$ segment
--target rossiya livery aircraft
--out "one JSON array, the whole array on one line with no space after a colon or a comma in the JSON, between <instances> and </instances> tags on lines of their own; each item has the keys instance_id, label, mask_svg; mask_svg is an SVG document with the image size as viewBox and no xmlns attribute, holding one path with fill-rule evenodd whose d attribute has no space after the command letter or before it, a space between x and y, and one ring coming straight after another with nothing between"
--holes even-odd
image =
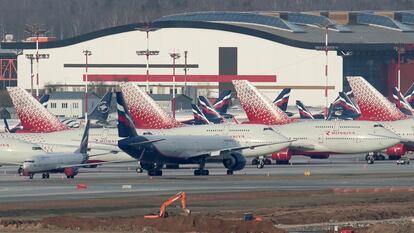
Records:
<instances>
[{"instance_id":1,"label":"rossiya livery aircraft","mask_svg":"<svg viewBox=\"0 0 414 233\"><path fill-rule=\"evenodd\" d=\"M245 156L258 155L263 155L273 151L278 151L289 146L290 142L284 137L274 132L270 127L262 125L253 125L250 127L241 127L235 128L230 125L210 126L199 126L161 130L155 134L149 133L138 134L132 119L129 114L127 105L125 103L122 93L117 93L118 127L118 132L120 137L125 138L117 142L118 147L133 157L140 161L141 167L148 171L148 176L158 176L162 175L162 168L165 163L184 164L199 164L199 168L194 171L194 175L209 175L209 171L205 168L205 162L211 159L218 161L222 161L224 166L228 169L227 174L232 175L234 171L242 170L246 163ZM216 132L220 135L205 133L209 131ZM251 137L254 133L255 137Z\"/></svg>"},{"instance_id":2,"label":"rossiya livery aircraft","mask_svg":"<svg viewBox=\"0 0 414 233\"><path fill-rule=\"evenodd\" d=\"M400 91L397 87L394 87L393 89L393 93L392 95L393 101L397 108L403 113L408 116L410 116L414 115L414 111L410 104L407 101Z\"/></svg>"},{"instance_id":3,"label":"rossiya livery aircraft","mask_svg":"<svg viewBox=\"0 0 414 233\"><path fill-rule=\"evenodd\" d=\"M250 123L259 123L268 125L272 125L275 130L290 139L295 140L290 147L283 151L272 154L272 159L277 161L277 163L288 163L292 155L303 155L318 159L327 158L332 154L368 153L374 151L380 151L384 149L395 145L400 142L400 138L377 122L364 122L335 120L329 121L323 120L299 121L290 118L246 80L234 80L233 83L236 89L241 104L245 111Z\"/></svg>"},{"instance_id":4,"label":"rossiya livery aircraft","mask_svg":"<svg viewBox=\"0 0 414 233\"><path fill-rule=\"evenodd\" d=\"M414 151L414 119L407 116L397 109L397 107L392 103L363 78L359 76L347 77L349 83L358 106L361 111L361 116L356 120L374 121L378 122L401 138L401 143L391 147L387 148L386 153L391 160L398 159L408 151ZM373 163L375 154L371 156L367 156L367 162Z\"/></svg>"}]
</instances>

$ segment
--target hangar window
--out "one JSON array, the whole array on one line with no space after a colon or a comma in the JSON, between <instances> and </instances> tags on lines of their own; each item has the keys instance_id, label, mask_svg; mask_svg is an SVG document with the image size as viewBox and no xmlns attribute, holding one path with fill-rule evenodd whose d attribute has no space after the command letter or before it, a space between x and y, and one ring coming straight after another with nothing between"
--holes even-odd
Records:
<instances>
[{"instance_id":1,"label":"hangar window","mask_svg":"<svg viewBox=\"0 0 414 233\"><path fill-rule=\"evenodd\" d=\"M57 104L55 103L51 103L50 106L52 108L56 108L57 106Z\"/></svg>"},{"instance_id":2,"label":"hangar window","mask_svg":"<svg viewBox=\"0 0 414 233\"><path fill-rule=\"evenodd\" d=\"M66 103L62 103L61 107L62 105L62 108L66 108L64 109L68 108L68 104Z\"/></svg>"}]
</instances>

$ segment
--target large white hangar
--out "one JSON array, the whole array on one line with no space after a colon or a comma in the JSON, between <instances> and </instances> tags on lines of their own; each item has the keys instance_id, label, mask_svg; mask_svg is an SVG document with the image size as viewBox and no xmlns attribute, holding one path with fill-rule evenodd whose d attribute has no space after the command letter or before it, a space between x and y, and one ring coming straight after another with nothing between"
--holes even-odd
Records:
<instances>
[{"instance_id":1,"label":"large white hangar","mask_svg":"<svg viewBox=\"0 0 414 233\"><path fill-rule=\"evenodd\" d=\"M79 91L83 89L85 74L86 58L83 51L88 50L92 53L88 58L88 79L90 83L112 85L125 81L136 82L144 88L148 79L151 92L156 94L173 93L173 67L175 67L177 93L182 93L187 86L187 90L198 90L198 94L205 94L210 91L229 88L232 79L247 79L273 99L282 88L292 87L291 99L303 99L307 105L325 106L325 87L331 102L343 88L343 77L347 75L361 75L371 81L384 79L380 85L387 85L386 76L377 77L377 71L368 66L376 66L377 60L387 54L389 60L395 60L395 44L404 45L414 42L412 28L389 16L366 12L320 13L252 13L230 12L202 12L167 16L150 23L139 23L110 28L63 40L43 42L39 43L40 53L49 55L49 59L41 59L39 66L39 87L52 86L59 89ZM36 44L32 42L10 42L1 44L3 48L22 49L22 55L18 57L18 85L26 89L37 88L36 80L32 81L31 67L36 74L36 64L32 67L26 54L36 54ZM146 74L147 68L146 56L138 56L137 51L145 52L147 48L152 51L159 51L158 55L149 55L149 75ZM180 53L180 58L173 61L170 53ZM328 31L328 46L324 43ZM409 55L407 47L405 57ZM327 57L324 51L328 48ZM324 69L327 62L328 70ZM383 92L386 87L380 88Z\"/></svg>"}]
</instances>

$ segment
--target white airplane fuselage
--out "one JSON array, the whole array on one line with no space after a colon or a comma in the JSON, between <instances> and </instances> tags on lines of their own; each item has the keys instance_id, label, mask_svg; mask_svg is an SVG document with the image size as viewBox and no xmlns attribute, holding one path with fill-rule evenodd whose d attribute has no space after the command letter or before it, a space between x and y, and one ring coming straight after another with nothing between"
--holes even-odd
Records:
<instances>
[{"instance_id":1,"label":"white airplane fuselage","mask_svg":"<svg viewBox=\"0 0 414 233\"><path fill-rule=\"evenodd\" d=\"M265 144L280 143L267 146L258 147L253 149L247 149L242 151L243 156L257 156L266 155L280 150L290 145L287 138L277 133L267 126L263 125L248 125L222 124L220 125L210 125L190 126L161 130L138 130L139 135L151 134L158 135L179 135L183 136L187 135L202 136L223 136L234 139L236 145L243 146L251 146L261 144ZM0 134L0 139L5 145L0 147L0 164L8 164L6 162L21 163L28 158L37 155L42 151L51 153L60 152L70 152L74 150L74 146L78 146L83 133L83 129L73 129L49 133L22 133L10 134L6 133ZM100 147L104 144L117 144L119 139L117 129L109 128L101 129L90 129L89 136L90 147L93 148L94 142L99 143ZM93 160L112 161L128 161L132 158L125 153L117 153L98 156L94 157ZM98 149L93 149L88 153L91 155L95 153L97 154L106 152L110 150L111 146L108 146L108 150ZM39 148L35 143L44 144ZM204 143L200 139L200 146ZM70 145L73 147L67 147L62 145ZM22 140L29 142L25 144Z\"/></svg>"},{"instance_id":2,"label":"white airplane fuselage","mask_svg":"<svg viewBox=\"0 0 414 233\"><path fill-rule=\"evenodd\" d=\"M28 173L32 173L48 171L52 171L62 169L61 166L75 164L80 164L85 162L86 158L83 154L77 153L52 153L48 154L42 154L30 157L25 160L22 167L24 171Z\"/></svg>"}]
</instances>

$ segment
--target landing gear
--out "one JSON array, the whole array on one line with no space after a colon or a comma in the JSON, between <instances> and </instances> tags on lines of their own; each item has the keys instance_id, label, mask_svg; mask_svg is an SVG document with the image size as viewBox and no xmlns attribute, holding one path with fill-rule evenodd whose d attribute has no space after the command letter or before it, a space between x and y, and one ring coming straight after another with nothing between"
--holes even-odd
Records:
<instances>
[{"instance_id":1,"label":"landing gear","mask_svg":"<svg viewBox=\"0 0 414 233\"><path fill-rule=\"evenodd\" d=\"M227 175L233 175L233 170L227 170Z\"/></svg>"},{"instance_id":2,"label":"landing gear","mask_svg":"<svg viewBox=\"0 0 414 233\"><path fill-rule=\"evenodd\" d=\"M74 175L69 175L68 174L67 179L74 179Z\"/></svg>"},{"instance_id":3,"label":"landing gear","mask_svg":"<svg viewBox=\"0 0 414 233\"><path fill-rule=\"evenodd\" d=\"M389 155L389 160L398 160L402 157L401 156L393 155Z\"/></svg>"},{"instance_id":4,"label":"landing gear","mask_svg":"<svg viewBox=\"0 0 414 233\"><path fill-rule=\"evenodd\" d=\"M162 176L162 170L161 170L164 165L165 164L159 163L145 163L141 162L140 164L142 169L147 170L148 177L149 176Z\"/></svg>"},{"instance_id":5,"label":"landing gear","mask_svg":"<svg viewBox=\"0 0 414 233\"><path fill-rule=\"evenodd\" d=\"M22 166L19 166L18 171L17 169L17 174L19 174L21 176L23 172L23 170Z\"/></svg>"},{"instance_id":6,"label":"landing gear","mask_svg":"<svg viewBox=\"0 0 414 233\"><path fill-rule=\"evenodd\" d=\"M199 164L199 168L195 170L194 171L194 175L197 176L208 176L209 174L209 170L203 168L205 168L205 160L203 159L201 159Z\"/></svg>"},{"instance_id":7,"label":"landing gear","mask_svg":"<svg viewBox=\"0 0 414 233\"><path fill-rule=\"evenodd\" d=\"M179 164L166 164L166 167L164 168L169 169L179 169Z\"/></svg>"},{"instance_id":8,"label":"landing gear","mask_svg":"<svg viewBox=\"0 0 414 233\"><path fill-rule=\"evenodd\" d=\"M49 177L49 173L43 173L42 175L42 179L49 179L50 175Z\"/></svg>"},{"instance_id":9,"label":"landing gear","mask_svg":"<svg viewBox=\"0 0 414 233\"><path fill-rule=\"evenodd\" d=\"M136 168L136 172L139 173L143 173L143 169L141 167L137 167L139 168Z\"/></svg>"},{"instance_id":10,"label":"landing gear","mask_svg":"<svg viewBox=\"0 0 414 233\"><path fill-rule=\"evenodd\" d=\"M34 175L35 174L29 174L29 179L33 179Z\"/></svg>"},{"instance_id":11,"label":"landing gear","mask_svg":"<svg viewBox=\"0 0 414 233\"><path fill-rule=\"evenodd\" d=\"M385 156L379 153L374 153L373 156L374 159L377 160L385 160Z\"/></svg>"},{"instance_id":12,"label":"landing gear","mask_svg":"<svg viewBox=\"0 0 414 233\"><path fill-rule=\"evenodd\" d=\"M367 162L367 164L374 164L375 159L374 156L375 155L367 154L365 158Z\"/></svg>"},{"instance_id":13,"label":"landing gear","mask_svg":"<svg viewBox=\"0 0 414 233\"><path fill-rule=\"evenodd\" d=\"M259 163L259 158L253 158L252 163L252 165L258 165Z\"/></svg>"},{"instance_id":14,"label":"landing gear","mask_svg":"<svg viewBox=\"0 0 414 233\"><path fill-rule=\"evenodd\" d=\"M263 165L271 165L271 159L269 159L264 157L260 157L258 158L254 158L252 161L252 165L256 165L257 167L257 168L261 169L265 166Z\"/></svg>"}]
</instances>

